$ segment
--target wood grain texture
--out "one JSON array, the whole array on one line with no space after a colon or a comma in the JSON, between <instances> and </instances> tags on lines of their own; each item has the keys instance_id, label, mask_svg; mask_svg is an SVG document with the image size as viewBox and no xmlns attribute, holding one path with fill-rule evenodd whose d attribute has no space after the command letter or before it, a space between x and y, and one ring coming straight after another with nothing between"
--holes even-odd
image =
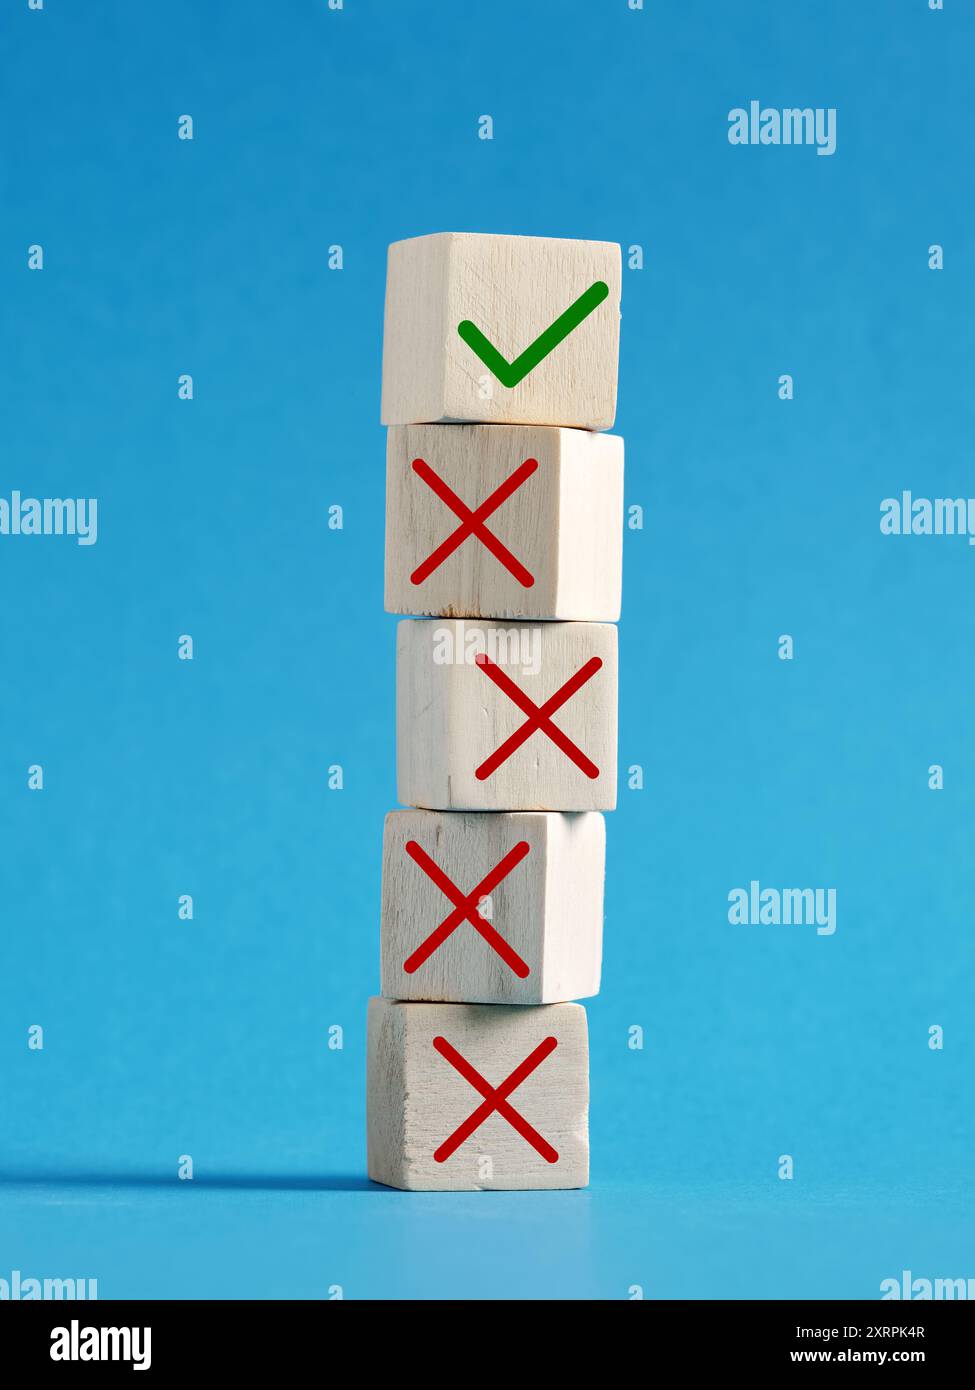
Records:
<instances>
[{"instance_id":1,"label":"wood grain texture","mask_svg":"<svg viewBox=\"0 0 975 1390\"><path fill-rule=\"evenodd\" d=\"M400 621L397 634L397 765L399 801L415 807L452 810L542 810L565 811L612 810L616 802L617 756L617 630L613 625L577 622L495 624L460 620L436 619ZM552 721L599 771L590 778L539 728L485 780L475 775L489 757L526 722L526 716L475 662L476 652L483 650L537 707L545 703L590 660L598 657L602 667L552 716Z\"/></svg>"},{"instance_id":2,"label":"wood grain texture","mask_svg":"<svg viewBox=\"0 0 975 1390\"><path fill-rule=\"evenodd\" d=\"M408 1003L376 998L369 1001L367 1056L368 1173L373 1180L397 1188L415 1190L502 1190L582 1187L588 1183L588 1039L585 1008L572 1003L526 1008L472 1004ZM502 1116L494 1112L451 1155L439 1163L433 1155L483 1101L483 1097L433 1046L439 1036L471 1064L490 1086L497 1087L549 1037L557 1044L510 1096L509 1102L558 1156L550 1163Z\"/></svg>"},{"instance_id":3,"label":"wood grain texture","mask_svg":"<svg viewBox=\"0 0 975 1390\"><path fill-rule=\"evenodd\" d=\"M621 282L621 249L616 243L448 232L396 242L389 247L383 349L382 423L395 424L455 421L565 425L597 430L610 428L615 420L618 361ZM510 362L515 359L597 280L609 287L609 296L515 387L504 387L457 333L458 323L470 319Z\"/></svg>"},{"instance_id":4,"label":"wood grain texture","mask_svg":"<svg viewBox=\"0 0 975 1390\"><path fill-rule=\"evenodd\" d=\"M451 425L415 425L389 429L387 448L385 603L388 612L498 618L616 621L620 615L623 517L623 440L618 436L545 426ZM412 465L419 459L473 511L532 459L538 466L483 522L521 567L504 563L475 535L470 535L430 573L413 577L462 521Z\"/></svg>"},{"instance_id":5,"label":"wood grain texture","mask_svg":"<svg viewBox=\"0 0 975 1390\"><path fill-rule=\"evenodd\" d=\"M383 995L397 999L527 1005L567 1001L596 995L600 979L605 853L605 821L599 813L566 814L548 813L465 814L412 810L390 812L384 827L381 933L381 988ZM515 953L522 965L513 967L466 919L419 965L413 957L456 906L405 848L418 845L465 896L474 891L500 862L526 844L529 850L483 898L479 913Z\"/></svg>"}]
</instances>

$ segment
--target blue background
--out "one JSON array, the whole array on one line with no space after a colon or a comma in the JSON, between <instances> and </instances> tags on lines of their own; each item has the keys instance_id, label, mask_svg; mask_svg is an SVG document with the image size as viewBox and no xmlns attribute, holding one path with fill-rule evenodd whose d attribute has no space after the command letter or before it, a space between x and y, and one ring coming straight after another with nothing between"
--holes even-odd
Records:
<instances>
[{"instance_id":1,"label":"blue background","mask_svg":"<svg viewBox=\"0 0 975 1390\"><path fill-rule=\"evenodd\" d=\"M963 539L882 537L878 504L888 495L971 496L973 473L972 8L954 0L797 3L591 0L496 0L490 4L304 0L7 5L3 15L5 156L0 291L6 311L1 494L99 497L99 542L1 537L0 944L0 1275L97 1277L102 1296L390 1297L645 1297L876 1297L885 1276L973 1277L973 634L975 554ZM647 782L610 817L604 990L591 1004L593 1181L583 1193L410 1195L372 1187L364 1178L364 1019L377 979L381 818L394 803L394 618L382 614L384 434L378 422L385 253L389 241L443 228L597 238L644 246L646 268L624 273L619 420L627 449L627 503L645 507L646 529L625 534L620 763L643 765ZM754 98L769 106L836 106L838 149L731 147L726 114ZM838 930L729 926L727 894L750 882L838 889ZM29 244L44 244L44 271L27 271ZM176 1181L179 1155L193 1155L195 1181ZM176 399L179 374L194 375L193 402ZM795 401L778 399L779 374L795 376ZM328 791L329 764L343 764L345 790ZM32 763L44 765L44 792L26 789ZM777 1178L779 1154L794 1155L795 1180ZM195 638L195 660L176 660L182 633ZM945 766L944 791L928 790L930 764ZM777 659L781 633L795 637L795 660ZM945 270L927 269L933 242L945 245ZM176 139L181 114L194 116L194 141ZM44 1051L27 1050L31 1024L45 1027ZM195 920L177 920L182 893L194 895ZM326 268L331 243L344 246L344 270ZM327 529L329 505L344 506L344 530ZM483 113L494 116L494 142L476 138ZM345 1028L344 1050L327 1049L331 1024Z\"/></svg>"}]
</instances>

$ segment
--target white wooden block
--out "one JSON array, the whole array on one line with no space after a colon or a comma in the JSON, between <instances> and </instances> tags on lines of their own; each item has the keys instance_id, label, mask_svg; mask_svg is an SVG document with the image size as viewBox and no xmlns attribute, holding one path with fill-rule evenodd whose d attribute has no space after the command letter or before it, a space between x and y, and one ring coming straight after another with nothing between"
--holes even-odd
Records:
<instances>
[{"instance_id":1,"label":"white wooden block","mask_svg":"<svg viewBox=\"0 0 975 1390\"><path fill-rule=\"evenodd\" d=\"M383 424L465 421L564 425L603 430L613 425L616 407L621 281L621 249L616 243L449 232L400 241L389 247L384 331L382 417ZM504 384L509 370L485 360L463 336L472 325L516 373L529 365L525 353L577 303L581 310L594 302L591 311L514 384Z\"/></svg>"},{"instance_id":2,"label":"white wooden block","mask_svg":"<svg viewBox=\"0 0 975 1390\"><path fill-rule=\"evenodd\" d=\"M472 1004L414 1003L375 998L369 1001L367 1059L368 1174L373 1180L393 1187L415 1190L497 1190L582 1187L588 1183L588 1042L584 1007L571 1003L526 1008Z\"/></svg>"},{"instance_id":3,"label":"white wooden block","mask_svg":"<svg viewBox=\"0 0 975 1390\"><path fill-rule=\"evenodd\" d=\"M616 621L620 614L623 514L623 440L617 436L565 428L485 425L414 425L389 429L387 451L385 606L389 612L472 617ZM477 530L471 531L472 516L493 503L490 513L473 517Z\"/></svg>"},{"instance_id":4,"label":"white wooden block","mask_svg":"<svg viewBox=\"0 0 975 1390\"><path fill-rule=\"evenodd\" d=\"M606 824L599 813L565 814L536 812L496 814L400 810L387 814L384 831L381 935L381 988L383 995L396 999L530 1005L572 1000L597 994L600 978Z\"/></svg>"},{"instance_id":5,"label":"white wooden block","mask_svg":"<svg viewBox=\"0 0 975 1390\"><path fill-rule=\"evenodd\" d=\"M614 625L576 622L492 624L440 619L400 621L397 634L397 764L399 801L410 806L452 810L611 810L616 803L617 669L617 631Z\"/></svg>"}]
</instances>

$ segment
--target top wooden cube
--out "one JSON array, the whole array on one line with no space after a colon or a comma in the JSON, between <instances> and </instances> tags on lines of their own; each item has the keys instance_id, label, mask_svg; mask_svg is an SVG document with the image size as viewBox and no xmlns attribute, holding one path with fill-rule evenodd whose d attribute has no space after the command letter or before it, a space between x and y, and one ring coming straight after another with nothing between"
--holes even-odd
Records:
<instances>
[{"instance_id":1,"label":"top wooden cube","mask_svg":"<svg viewBox=\"0 0 975 1390\"><path fill-rule=\"evenodd\" d=\"M613 426L616 408L621 272L621 249L616 243L465 233L440 233L396 242L389 247L384 331L382 421L386 425L449 422L548 424L603 430Z\"/></svg>"}]
</instances>

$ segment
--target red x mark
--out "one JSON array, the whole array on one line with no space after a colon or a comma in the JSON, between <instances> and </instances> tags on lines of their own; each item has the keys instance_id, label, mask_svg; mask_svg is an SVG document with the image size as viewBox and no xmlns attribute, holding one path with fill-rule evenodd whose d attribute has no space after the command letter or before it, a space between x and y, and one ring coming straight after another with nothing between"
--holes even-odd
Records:
<instances>
[{"instance_id":1,"label":"red x mark","mask_svg":"<svg viewBox=\"0 0 975 1390\"><path fill-rule=\"evenodd\" d=\"M497 1088L491 1086L443 1036L433 1038L433 1047L485 1098L483 1103L443 1142L433 1155L435 1162L445 1162L496 1110L550 1164L558 1161L559 1153L508 1103L507 1098L557 1047L557 1038L550 1036L545 1038Z\"/></svg>"},{"instance_id":2,"label":"red x mark","mask_svg":"<svg viewBox=\"0 0 975 1390\"><path fill-rule=\"evenodd\" d=\"M525 587L532 587L535 581L533 576L483 523L538 469L538 462L532 458L526 459L484 502L472 511L429 466L423 459L417 458L412 463L413 470L463 523L411 574L411 582L415 585L422 584L470 535L474 534L511 574Z\"/></svg>"},{"instance_id":3,"label":"red x mark","mask_svg":"<svg viewBox=\"0 0 975 1390\"><path fill-rule=\"evenodd\" d=\"M475 663L528 717L525 723L476 769L476 778L484 781L521 746L538 729L543 730L574 764L591 779L599 777L599 768L551 721L550 716L571 698L602 666L601 658L593 657L587 662L543 705L538 706L485 654L477 654Z\"/></svg>"},{"instance_id":4,"label":"red x mark","mask_svg":"<svg viewBox=\"0 0 975 1390\"><path fill-rule=\"evenodd\" d=\"M505 940L476 910L482 896L492 891L531 850L526 841L518 842L468 895L464 895L416 841L408 841L405 847L407 853L454 904L455 908L404 963L404 970L412 975L466 918L520 979L531 973L529 967Z\"/></svg>"}]
</instances>

